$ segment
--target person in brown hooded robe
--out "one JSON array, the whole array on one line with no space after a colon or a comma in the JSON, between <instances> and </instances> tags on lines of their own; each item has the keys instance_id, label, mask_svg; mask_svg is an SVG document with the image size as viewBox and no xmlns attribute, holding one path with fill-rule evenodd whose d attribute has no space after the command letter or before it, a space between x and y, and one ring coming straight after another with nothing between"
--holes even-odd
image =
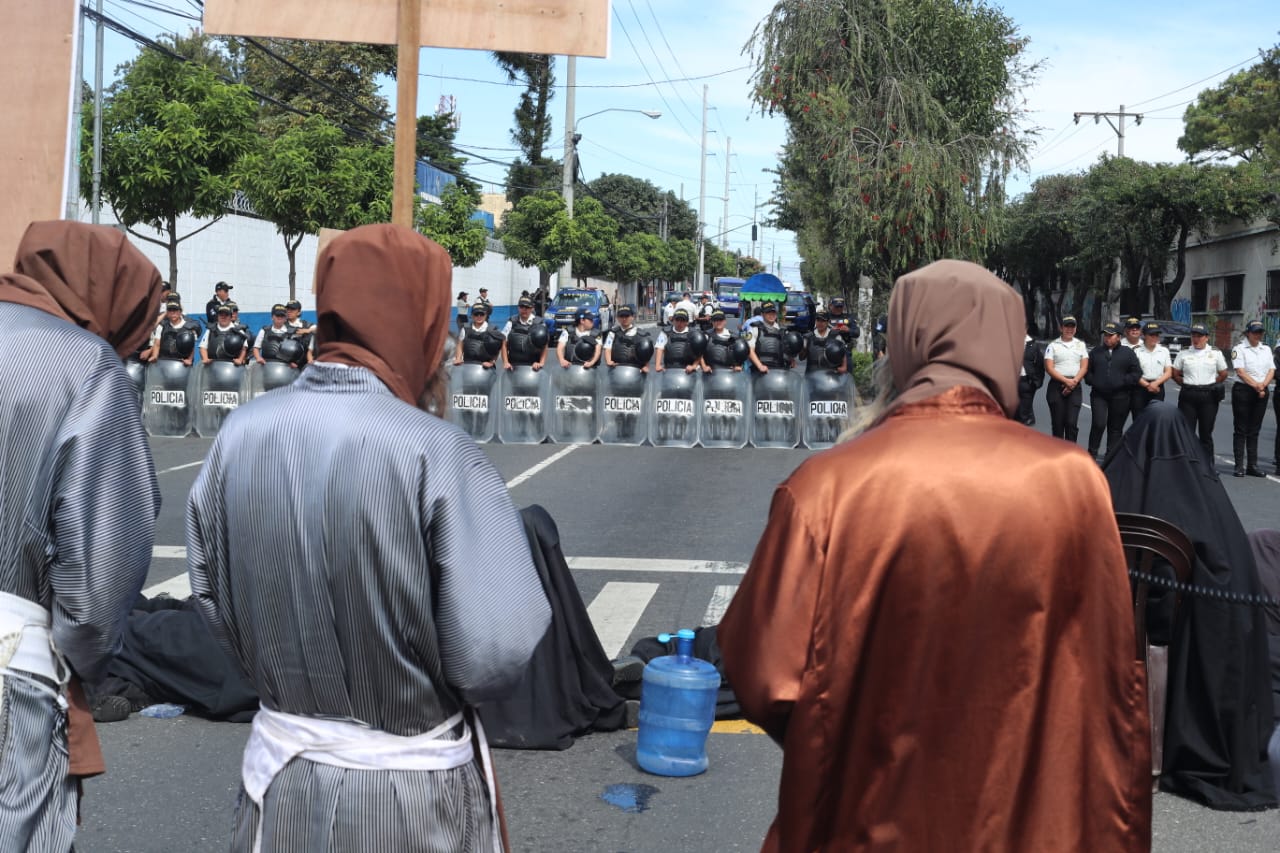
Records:
<instances>
[{"instance_id":1,"label":"person in brown hooded robe","mask_svg":"<svg viewBox=\"0 0 1280 853\"><path fill-rule=\"evenodd\" d=\"M66 851L72 847L77 820L79 779L103 772L104 764L79 679L99 680L119 645L124 621L149 571L160 494L135 394L121 360L141 347L152 327L162 281L156 268L114 228L54 221L31 223L20 242L12 274L0 275L0 429L4 442L0 455L0 805L0 845L6 850Z\"/></svg>"},{"instance_id":2,"label":"person in brown hooded robe","mask_svg":"<svg viewBox=\"0 0 1280 853\"><path fill-rule=\"evenodd\" d=\"M1142 663L1135 659L1129 583L1106 482L1088 454L1013 422L1024 333L1023 301L1009 286L975 264L943 260L900 278L891 296L887 340L888 384L868 431L807 461L776 490L766 527L744 579L718 630L724 665L745 714L784 748L777 814L763 845L766 851L887 850L1133 851L1150 849L1151 820L1150 738Z\"/></svg>"}]
</instances>

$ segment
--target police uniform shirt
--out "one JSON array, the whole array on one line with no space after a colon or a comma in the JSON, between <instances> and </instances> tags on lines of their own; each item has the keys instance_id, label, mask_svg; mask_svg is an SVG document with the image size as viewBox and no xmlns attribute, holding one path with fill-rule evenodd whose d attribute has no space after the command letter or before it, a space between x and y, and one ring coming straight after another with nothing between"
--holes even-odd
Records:
<instances>
[{"instance_id":1,"label":"police uniform shirt","mask_svg":"<svg viewBox=\"0 0 1280 853\"><path fill-rule=\"evenodd\" d=\"M604 343L604 349L611 349L613 345L616 332L611 329ZM625 336L632 337L636 336L638 333L638 327L633 324L630 328L622 332Z\"/></svg>"},{"instance_id":2,"label":"police uniform shirt","mask_svg":"<svg viewBox=\"0 0 1280 853\"><path fill-rule=\"evenodd\" d=\"M1220 351L1206 345L1203 349L1185 348L1180 351L1173 365L1174 369L1182 372L1184 386L1206 386L1216 383L1218 373L1227 370L1227 364L1224 356Z\"/></svg>"},{"instance_id":3,"label":"police uniform shirt","mask_svg":"<svg viewBox=\"0 0 1280 853\"><path fill-rule=\"evenodd\" d=\"M660 332L655 343L655 349L660 350L665 349L668 340L665 332Z\"/></svg>"},{"instance_id":4,"label":"police uniform shirt","mask_svg":"<svg viewBox=\"0 0 1280 853\"><path fill-rule=\"evenodd\" d=\"M505 337L509 336L513 327L514 322L516 322L516 319L508 319L501 331L501 334ZM532 327L539 321L538 317L532 314L526 324ZM523 323L525 321L519 321Z\"/></svg>"},{"instance_id":5,"label":"police uniform shirt","mask_svg":"<svg viewBox=\"0 0 1280 853\"><path fill-rule=\"evenodd\" d=\"M1168 348L1158 343L1151 351L1144 345L1135 348L1135 353L1142 368L1142 379L1153 382L1163 376L1165 369L1172 365L1171 355Z\"/></svg>"},{"instance_id":6,"label":"police uniform shirt","mask_svg":"<svg viewBox=\"0 0 1280 853\"><path fill-rule=\"evenodd\" d=\"M252 345L253 348L261 349L267 329L263 328L257 334ZM277 329L273 326L271 327L273 331L286 332L291 328L287 322L285 325Z\"/></svg>"},{"instance_id":7,"label":"police uniform shirt","mask_svg":"<svg viewBox=\"0 0 1280 853\"><path fill-rule=\"evenodd\" d=\"M780 324L776 323L770 325L762 319L756 324L760 330L767 330L773 332L781 332L782 328ZM759 335L758 332L749 334L747 338L748 345L753 352L756 347L756 341Z\"/></svg>"},{"instance_id":8,"label":"police uniform shirt","mask_svg":"<svg viewBox=\"0 0 1280 853\"><path fill-rule=\"evenodd\" d=\"M1087 358L1088 350L1084 341L1079 338L1074 338L1069 342L1059 337L1053 341L1046 347L1045 360L1053 362L1056 372L1067 378L1074 378L1079 374L1082 361Z\"/></svg>"},{"instance_id":9,"label":"police uniform shirt","mask_svg":"<svg viewBox=\"0 0 1280 853\"><path fill-rule=\"evenodd\" d=\"M685 310L691 318L696 316L697 308L691 300L682 299L676 303L675 310Z\"/></svg>"},{"instance_id":10,"label":"police uniform shirt","mask_svg":"<svg viewBox=\"0 0 1280 853\"><path fill-rule=\"evenodd\" d=\"M1255 381L1260 382L1266 379L1268 373L1273 369L1274 357L1270 347L1260 342L1256 347L1250 345L1246 340L1239 343L1232 349L1232 367L1237 370L1242 369Z\"/></svg>"},{"instance_id":11,"label":"police uniform shirt","mask_svg":"<svg viewBox=\"0 0 1280 853\"><path fill-rule=\"evenodd\" d=\"M460 341L465 338L468 334L478 335L486 333L489 329L489 325L486 320L480 326L468 325L462 328L459 338Z\"/></svg>"},{"instance_id":12,"label":"police uniform shirt","mask_svg":"<svg viewBox=\"0 0 1280 853\"><path fill-rule=\"evenodd\" d=\"M185 327L187 321L185 315L177 324L167 322L167 320L157 325L151 338L151 342L153 345L159 341L162 335L166 324L175 330L179 330Z\"/></svg>"},{"instance_id":13,"label":"police uniform shirt","mask_svg":"<svg viewBox=\"0 0 1280 853\"><path fill-rule=\"evenodd\" d=\"M199 341L198 346L203 348L207 346L209 335L212 327L206 328ZM223 327L220 323L217 327L220 333L228 333L234 329L234 324Z\"/></svg>"}]
</instances>

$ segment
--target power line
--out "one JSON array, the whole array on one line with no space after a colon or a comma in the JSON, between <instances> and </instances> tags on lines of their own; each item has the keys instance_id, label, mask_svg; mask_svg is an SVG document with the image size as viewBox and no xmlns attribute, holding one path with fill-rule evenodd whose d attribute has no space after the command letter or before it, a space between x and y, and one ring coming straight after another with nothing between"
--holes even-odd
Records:
<instances>
[{"instance_id":1,"label":"power line","mask_svg":"<svg viewBox=\"0 0 1280 853\"><path fill-rule=\"evenodd\" d=\"M618 25L645 73L654 84L656 93L667 108L668 112L691 142L698 143L683 124L652 76L648 67L627 30L624 22L615 5L611 8Z\"/></svg>"},{"instance_id":2,"label":"power line","mask_svg":"<svg viewBox=\"0 0 1280 853\"><path fill-rule=\"evenodd\" d=\"M673 78L669 80L650 80L646 82L614 84L575 84L574 89L620 89L656 86L661 83L706 80L750 69L749 64L711 73L683 78ZM419 77L510 87L525 88L524 84L495 80L420 72ZM550 88L561 89L567 88L567 84L555 83Z\"/></svg>"},{"instance_id":3,"label":"power line","mask_svg":"<svg viewBox=\"0 0 1280 853\"><path fill-rule=\"evenodd\" d=\"M643 24L632 0L628 0L628 4L638 27L650 51L658 65L660 71L666 79L670 77ZM687 114L695 121L700 121L699 117L694 114L673 83L669 83L668 86L677 100L684 108Z\"/></svg>"},{"instance_id":4,"label":"power line","mask_svg":"<svg viewBox=\"0 0 1280 853\"><path fill-rule=\"evenodd\" d=\"M1231 71L1258 58L1256 54L1214 73L1206 77L1165 93L1131 105L1130 106L1134 108L1159 100L1205 82L1227 72Z\"/></svg>"},{"instance_id":5,"label":"power line","mask_svg":"<svg viewBox=\"0 0 1280 853\"><path fill-rule=\"evenodd\" d=\"M157 5L139 0L123 0L131 5L163 13L169 15L198 23L202 23L202 18L197 15L193 15L181 10L169 7Z\"/></svg>"}]
</instances>

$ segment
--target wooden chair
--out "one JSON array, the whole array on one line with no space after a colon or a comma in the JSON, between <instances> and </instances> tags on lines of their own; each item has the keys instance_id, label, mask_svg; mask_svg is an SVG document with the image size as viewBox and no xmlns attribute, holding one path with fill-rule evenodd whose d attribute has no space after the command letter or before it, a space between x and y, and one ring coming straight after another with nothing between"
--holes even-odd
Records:
<instances>
[{"instance_id":1,"label":"wooden chair","mask_svg":"<svg viewBox=\"0 0 1280 853\"><path fill-rule=\"evenodd\" d=\"M1115 513L1129 568L1150 575L1157 557L1167 562L1179 583L1190 583L1195 559L1194 547L1188 536L1176 526L1160 518L1132 513ZM1150 645L1147 638L1146 611L1150 583L1136 578L1132 582L1135 631L1135 651L1137 659L1144 661L1148 680L1148 694L1152 736L1152 769L1154 777L1159 775L1163 765L1163 737L1167 703L1168 647ZM1175 591L1172 625L1176 623L1181 594Z\"/></svg>"}]
</instances>

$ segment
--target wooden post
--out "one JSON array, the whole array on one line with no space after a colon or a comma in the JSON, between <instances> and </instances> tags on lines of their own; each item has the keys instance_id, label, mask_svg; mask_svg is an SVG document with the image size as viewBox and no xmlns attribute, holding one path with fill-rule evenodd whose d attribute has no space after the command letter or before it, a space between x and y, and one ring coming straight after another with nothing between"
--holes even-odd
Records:
<instances>
[{"instance_id":1,"label":"wooden post","mask_svg":"<svg viewBox=\"0 0 1280 853\"><path fill-rule=\"evenodd\" d=\"M413 228L416 174L416 129L421 6L419 0L399 0L397 18L397 102L395 135L393 201L392 223Z\"/></svg>"}]
</instances>

